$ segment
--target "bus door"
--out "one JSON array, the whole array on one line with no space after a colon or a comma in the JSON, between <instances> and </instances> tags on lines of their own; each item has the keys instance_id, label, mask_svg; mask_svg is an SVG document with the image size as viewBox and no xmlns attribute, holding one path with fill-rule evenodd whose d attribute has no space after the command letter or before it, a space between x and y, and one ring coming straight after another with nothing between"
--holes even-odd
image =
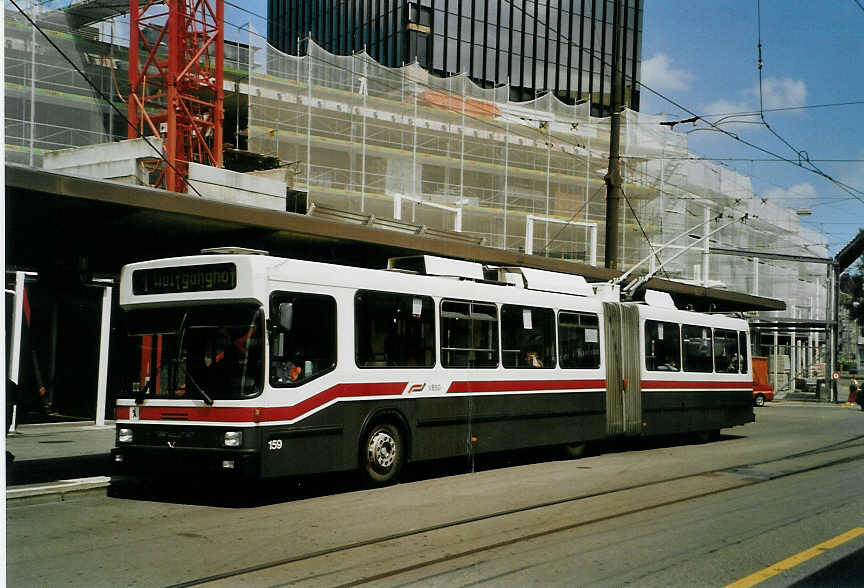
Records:
<instances>
[{"instance_id":1,"label":"bus door","mask_svg":"<svg viewBox=\"0 0 864 588\"><path fill-rule=\"evenodd\" d=\"M639 435L642 430L641 386L639 330L639 314L637 305L627 305L615 302L604 302L604 319L606 366L606 431L608 436L629 435Z\"/></svg>"}]
</instances>

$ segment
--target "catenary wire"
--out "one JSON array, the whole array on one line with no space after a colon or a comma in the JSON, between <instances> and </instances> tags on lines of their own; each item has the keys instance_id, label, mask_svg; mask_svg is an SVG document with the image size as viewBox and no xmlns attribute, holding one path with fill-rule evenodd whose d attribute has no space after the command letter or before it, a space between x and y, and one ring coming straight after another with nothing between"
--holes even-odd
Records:
<instances>
[{"instance_id":1,"label":"catenary wire","mask_svg":"<svg viewBox=\"0 0 864 588\"><path fill-rule=\"evenodd\" d=\"M264 38L263 36L251 30L248 26L249 25L239 26L234 24L227 21L230 25L235 27L239 30L246 29L249 33L249 34L258 36L262 38ZM260 18L264 18L259 15L241 6L235 4L226 0L226 3L247 13L251 15L256 16ZM642 228L641 223L633 210L631 204L630 208L634 215L634 217L637 221L642 229L644 235L644 228ZM535 16L531 18L535 18L538 22L545 25L543 26L547 26L537 17ZM667 182L667 186L668 185L672 187L676 187L675 185ZM585 147L578 144L573 144L573 146L580 147ZM264 20L266 20L269 22L274 22L270 19L268 18ZM552 243L551 242L546 245L545 249L548 249L548 245ZM535 131L540 132L540 130L538 129L534 129ZM330 64L331 66L338 67L333 64ZM582 47L583 51L587 51L587 50L583 48ZM678 189L682 189L683 190L681 187L677 187ZM590 199L585 203L587 204L590 200ZM571 221L575 216L574 214L574 217L571 217ZM523 9L519 8L520 12ZM476 19L470 18L474 21ZM676 198L673 195L672 198ZM649 246L651 245L649 240ZM578 213L580 211L577 211L577 215ZM392 9L390 12L392 13ZM656 178L654 179L658 179L660 178ZM628 200L628 204L629 206L629 202ZM646 234L646 238L647 240L647 236ZM469 118L471 118L470 115ZM193 189L194 191L194 186ZM565 227L566 229L566 224ZM560 230L559 233L560 235ZM556 237L557 239L557 234Z\"/></svg>"},{"instance_id":2,"label":"catenary wire","mask_svg":"<svg viewBox=\"0 0 864 588\"><path fill-rule=\"evenodd\" d=\"M646 233L645 235L644 226L643 228L641 222L633 209L631 204L630 203L628 198L628 205L630 208L632 215L633 213L634 218L637 222L639 224L641 231L642 229L643 234L648 242L650 248L652 246L650 242L650 239L649 241ZM241 30L244 28L246 28L249 33L250 34L254 34L258 36L262 36L260 35L259 35L247 27L249 26L240 26L234 25L234 24L229 22L228 24L230 24ZM228 4L240 9L246 12L255 16L261 16L257 14L247 10L244 8L234 4L230 2L227 2ZM88 77L78 70L81 75L87 80L90 85L94 87L94 89L96 89L95 86L93 86L92 81L91 83ZM68 59L63 52L52 43L58 51L59 52L68 60ZM18 8L19 12L21 12L26 17L27 17L26 13L23 12L20 7L17 6L17 4L15 4L16 8ZM548 247L551 243L553 241L557 238L557 233L556 235L550 243L547 243L546 247L543 249L548 249ZM103 100L110 102L107 98L104 97L100 91L99 93L101 97L102 95ZM40 27L35 27L41 32L43 36L45 36L45 32L38 28ZM587 199L585 204L587 205L593 197L592 195L592 198ZM190 185L191 189L192 188L197 194L198 192L194 187ZM28 16L28 21L29 19L34 26L35 26L35 22L34 24L31 19L30 20ZM577 145L574 146L580 147L582 146L577 144ZM575 218L575 214L570 219ZM537 18L538 22L540 22L540 20L541 19ZM674 185L673 184L669 184L669 185L674 187ZM579 211L581 211L581 209L575 213L577 214L578 214ZM122 117L122 113L119 113L119 109L118 112ZM539 129L535 129L535 130L539 132ZM165 158L161 156L161 152L160 155L160 157ZM559 235L560 233L562 231L559 231ZM128 119L126 119L127 121L128 124ZM271 19L267 19L268 21ZM583 206L582 208L584 208L584 204ZM149 146L153 147L152 145ZM566 228L566 224L565 227L563 228ZM115 109L117 108L115 107L114 107ZM124 117L123 117L124 119L126 118ZM50 38L49 41L50 43ZM149 145L149 140L148 143ZM167 159L166 162L167 164Z\"/></svg>"},{"instance_id":3,"label":"catenary wire","mask_svg":"<svg viewBox=\"0 0 864 588\"><path fill-rule=\"evenodd\" d=\"M852 100L850 101L810 105L804 105L783 107L771 108L763 108L761 112L778 112L798 110L803 110L829 108L843 107L857 105L864 105L864 100ZM738 111L736 112L727 112L706 114L702 117L750 116L759 115L759 111Z\"/></svg>"},{"instance_id":4,"label":"catenary wire","mask_svg":"<svg viewBox=\"0 0 864 588\"><path fill-rule=\"evenodd\" d=\"M858 195L864 195L861 190L850 186L832 177L814 165L809 163L809 156L805 157L796 161L780 155L740 137L736 134L721 128L717 124L704 119L699 115L670 98L639 81L634 79L625 72L621 72L634 83L676 107L702 120L716 131L751 148L771 156L778 160L791 164L820 176L834 184L851 195L857 200L864 203L864 198ZM580 50L594 58L598 59L603 67L607 65L602 55L598 58L593 50L590 50L580 45ZM531 17L548 30L549 26L535 12ZM243 10L270 23L274 22L274 20L244 9ZM529 14L522 8L510 3L512 7L527 16ZM569 42L568 36L559 31L559 35L565 40ZM797 151L798 155L804 154L806 156L806 151ZM802 161L810 164L803 166ZM469 19L474 21L473 14Z\"/></svg>"}]
</instances>

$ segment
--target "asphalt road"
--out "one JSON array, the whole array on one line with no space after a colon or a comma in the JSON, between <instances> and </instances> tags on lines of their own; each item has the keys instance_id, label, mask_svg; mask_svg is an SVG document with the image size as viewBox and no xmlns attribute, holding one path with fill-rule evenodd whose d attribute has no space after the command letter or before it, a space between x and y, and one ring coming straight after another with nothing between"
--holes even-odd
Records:
<instances>
[{"instance_id":1,"label":"asphalt road","mask_svg":"<svg viewBox=\"0 0 864 588\"><path fill-rule=\"evenodd\" d=\"M208 483L114 484L106 496L89 494L62 502L10 504L7 509L7 580L10 585L163 586L188 582L230 586L316 585L446 586L483 584L497 586L558 585L723 586L743 579L767 586L857 585L856 565L864 551L864 413L834 405L774 405L757 410L757 423L725 431L721 440L706 444L670 439L610 445L583 459L563 460L546 451L479 459L470 465L461 459L412 469L406 482L390 488L360 491L343 475L247 487Z\"/></svg>"}]
</instances>

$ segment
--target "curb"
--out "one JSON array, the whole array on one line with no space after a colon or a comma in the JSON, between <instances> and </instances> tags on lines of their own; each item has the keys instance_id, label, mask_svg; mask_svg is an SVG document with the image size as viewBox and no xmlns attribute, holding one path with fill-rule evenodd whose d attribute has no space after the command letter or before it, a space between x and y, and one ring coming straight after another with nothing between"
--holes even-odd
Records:
<instances>
[{"instance_id":1,"label":"curb","mask_svg":"<svg viewBox=\"0 0 864 588\"><path fill-rule=\"evenodd\" d=\"M107 476L94 476L96 477L62 480L44 484L20 486L15 486L6 489L6 499L7 503L27 500L31 502L40 502L63 501L70 495L78 495L98 491L102 491L110 485L111 478Z\"/></svg>"}]
</instances>

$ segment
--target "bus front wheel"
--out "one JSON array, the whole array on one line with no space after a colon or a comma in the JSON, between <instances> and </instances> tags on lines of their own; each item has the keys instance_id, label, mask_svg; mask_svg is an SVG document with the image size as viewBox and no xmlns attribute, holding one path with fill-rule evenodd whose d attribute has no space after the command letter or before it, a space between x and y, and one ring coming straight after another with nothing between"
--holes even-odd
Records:
<instances>
[{"instance_id":1,"label":"bus front wheel","mask_svg":"<svg viewBox=\"0 0 864 588\"><path fill-rule=\"evenodd\" d=\"M382 422L371 426L363 437L361 448L361 465L365 480L372 485L377 486L385 485L395 482L404 462L405 451L401 433L395 425L387 422Z\"/></svg>"}]
</instances>

